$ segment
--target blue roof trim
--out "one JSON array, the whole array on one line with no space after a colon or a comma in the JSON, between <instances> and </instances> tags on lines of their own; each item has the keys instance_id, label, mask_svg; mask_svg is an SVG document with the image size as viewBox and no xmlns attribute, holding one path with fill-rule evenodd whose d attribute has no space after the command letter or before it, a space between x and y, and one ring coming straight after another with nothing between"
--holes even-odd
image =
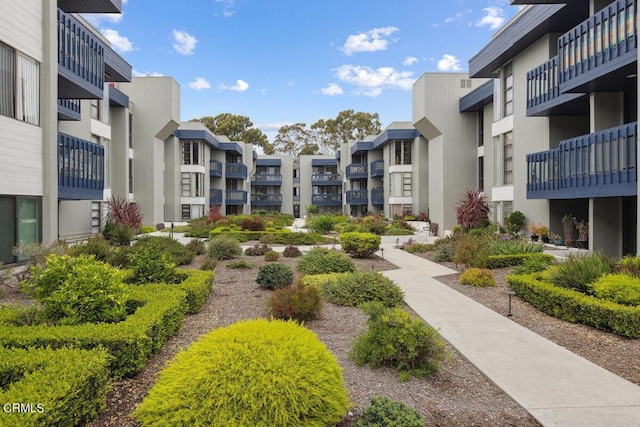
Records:
<instances>
[{"instance_id":1,"label":"blue roof trim","mask_svg":"<svg viewBox=\"0 0 640 427\"><path fill-rule=\"evenodd\" d=\"M373 141L359 141L354 144L351 148L350 152L352 155L358 152L363 151L369 151L371 150L373 145Z\"/></svg>"},{"instance_id":2,"label":"blue roof trim","mask_svg":"<svg viewBox=\"0 0 640 427\"><path fill-rule=\"evenodd\" d=\"M312 159L312 166L337 166L338 162L337 159Z\"/></svg>"},{"instance_id":3,"label":"blue roof trim","mask_svg":"<svg viewBox=\"0 0 640 427\"><path fill-rule=\"evenodd\" d=\"M243 154L243 148L236 142L222 142L224 143L220 143L220 148L218 149L225 151L230 151L235 152L239 154Z\"/></svg>"},{"instance_id":4,"label":"blue roof trim","mask_svg":"<svg viewBox=\"0 0 640 427\"><path fill-rule=\"evenodd\" d=\"M414 128L409 129L389 129L380 134L372 143L371 150L375 150L379 148L389 141L393 140L414 139L421 135L419 131Z\"/></svg>"},{"instance_id":5,"label":"blue roof trim","mask_svg":"<svg viewBox=\"0 0 640 427\"><path fill-rule=\"evenodd\" d=\"M468 94L459 99L459 112L478 112L486 105L490 104L493 100L494 80L489 80Z\"/></svg>"},{"instance_id":6,"label":"blue roof trim","mask_svg":"<svg viewBox=\"0 0 640 427\"><path fill-rule=\"evenodd\" d=\"M255 164L257 166L281 166L282 162L281 159L256 159Z\"/></svg>"},{"instance_id":7,"label":"blue roof trim","mask_svg":"<svg viewBox=\"0 0 640 427\"><path fill-rule=\"evenodd\" d=\"M237 142L221 142L217 140L213 134L205 130L200 130L178 129L172 135L180 139L187 139L202 140L212 147L224 151L233 151L243 155L243 149Z\"/></svg>"}]
</instances>

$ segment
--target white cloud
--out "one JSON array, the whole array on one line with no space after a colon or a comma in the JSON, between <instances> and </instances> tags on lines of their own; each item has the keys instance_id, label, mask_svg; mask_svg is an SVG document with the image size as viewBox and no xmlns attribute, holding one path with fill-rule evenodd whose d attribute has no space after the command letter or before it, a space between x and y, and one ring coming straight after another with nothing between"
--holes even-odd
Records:
<instances>
[{"instance_id":1,"label":"white cloud","mask_svg":"<svg viewBox=\"0 0 640 427\"><path fill-rule=\"evenodd\" d=\"M340 95L344 93L343 89L337 84L335 83L331 83L326 87L321 89L320 92L325 95L330 96Z\"/></svg>"},{"instance_id":2,"label":"white cloud","mask_svg":"<svg viewBox=\"0 0 640 427\"><path fill-rule=\"evenodd\" d=\"M273 122L269 123L259 124L255 125L256 128L264 132L270 132L279 131L281 127L289 125L294 124L293 122Z\"/></svg>"},{"instance_id":3,"label":"white cloud","mask_svg":"<svg viewBox=\"0 0 640 427\"><path fill-rule=\"evenodd\" d=\"M189 88L199 91L201 90L210 89L211 87L210 83L203 77L196 77L196 79L192 82L188 83Z\"/></svg>"},{"instance_id":4,"label":"white cloud","mask_svg":"<svg viewBox=\"0 0 640 427\"><path fill-rule=\"evenodd\" d=\"M490 30L494 30L498 28L503 24L505 20L504 13L503 9L497 6L491 6L483 9L484 16L474 24L479 27L489 26Z\"/></svg>"},{"instance_id":5,"label":"white cloud","mask_svg":"<svg viewBox=\"0 0 640 427\"><path fill-rule=\"evenodd\" d=\"M349 56L356 52L373 52L381 50L386 50L389 42L385 37L390 35L399 30L398 28L390 26L386 27L376 28L366 32L353 35L349 35L346 41L341 49L345 54Z\"/></svg>"},{"instance_id":6,"label":"white cloud","mask_svg":"<svg viewBox=\"0 0 640 427\"><path fill-rule=\"evenodd\" d=\"M454 55L444 54L442 58L437 62L437 69L440 71L459 71L463 69L460 64L460 60L455 57Z\"/></svg>"},{"instance_id":7,"label":"white cloud","mask_svg":"<svg viewBox=\"0 0 640 427\"><path fill-rule=\"evenodd\" d=\"M101 32L109 41L114 49L120 52L129 52L133 50L133 45L131 41L127 37L121 36L117 30L109 29L102 29Z\"/></svg>"},{"instance_id":8,"label":"white cloud","mask_svg":"<svg viewBox=\"0 0 640 427\"><path fill-rule=\"evenodd\" d=\"M134 69L132 71L132 75L135 77L162 77L163 75L162 73L156 72L141 72Z\"/></svg>"},{"instance_id":9,"label":"white cloud","mask_svg":"<svg viewBox=\"0 0 640 427\"><path fill-rule=\"evenodd\" d=\"M246 82L240 79L238 79L235 85L230 86L225 84L221 84L218 86L220 90L229 90L233 91L240 92L240 93L245 91L249 88L249 84Z\"/></svg>"},{"instance_id":10,"label":"white cloud","mask_svg":"<svg viewBox=\"0 0 640 427\"><path fill-rule=\"evenodd\" d=\"M444 19L444 21L432 24L435 27L441 27L451 23L457 22L461 21L464 17L472 13L472 9L465 9L467 10L462 10L457 12L454 16L450 16Z\"/></svg>"},{"instance_id":11,"label":"white cloud","mask_svg":"<svg viewBox=\"0 0 640 427\"><path fill-rule=\"evenodd\" d=\"M414 73L409 71L397 71L392 67L382 67L375 69L366 66L346 65L342 65L334 70L338 78L344 82L355 86L355 93L359 95L364 95L374 97L380 95L384 89L391 88L410 90L415 80L413 76Z\"/></svg>"},{"instance_id":12,"label":"white cloud","mask_svg":"<svg viewBox=\"0 0 640 427\"><path fill-rule=\"evenodd\" d=\"M418 62L418 60L417 58L412 56L407 56L403 62L403 66L408 66L413 65L413 64Z\"/></svg>"},{"instance_id":13,"label":"white cloud","mask_svg":"<svg viewBox=\"0 0 640 427\"><path fill-rule=\"evenodd\" d=\"M173 33L173 38L174 40L173 47L179 54L186 55L192 55L198 41L196 38L185 31L175 30L174 28Z\"/></svg>"},{"instance_id":14,"label":"white cloud","mask_svg":"<svg viewBox=\"0 0 640 427\"><path fill-rule=\"evenodd\" d=\"M229 17L233 16L234 12L234 10L235 0L215 0L215 2L221 4L223 8L223 9L222 13L224 17Z\"/></svg>"}]
</instances>

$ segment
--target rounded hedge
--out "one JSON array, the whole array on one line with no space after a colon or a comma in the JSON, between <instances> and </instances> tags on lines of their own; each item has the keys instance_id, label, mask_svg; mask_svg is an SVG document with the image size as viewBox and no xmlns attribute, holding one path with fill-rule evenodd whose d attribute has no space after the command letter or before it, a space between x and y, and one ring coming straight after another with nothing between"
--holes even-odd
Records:
<instances>
[{"instance_id":1,"label":"rounded hedge","mask_svg":"<svg viewBox=\"0 0 640 427\"><path fill-rule=\"evenodd\" d=\"M347 232L340 234L340 238L341 244L344 251L358 258L367 258L372 256L380 247L381 241L381 237L372 233Z\"/></svg>"},{"instance_id":2,"label":"rounded hedge","mask_svg":"<svg viewBox=\"0 0 640 427\"><path fill-rule=\"evenodd\" d=\"M207 255L218 260L224 260L238 258L242 253L242 249L238 240L232 237L222 235L220 236L212 237L207 248Z\"/></svg>"},{"instance_id":3,"label":"rounded hedge","mask_svg":"<svg viewBox=\"0 0 640 427\"><path fill-rule=\"evenodd\" d=\"M336 359L314 333L292 321L258 319L239 322L228 327L214 330L175 358L161 373L160 377L147 396L134 413L134 417L145 426L185 425L236 426L323 426L334 425L343 419L350 405L340 367Z\"/></svg>"},{"instance_id":4,"label":"rounded hedge","mask_svg":"<svg viewBox=\"0 0 640 427\"><path fill-rule=\"evenodd\" d=\"M390 279L378 272L372 271L356 272L337 275L331 280L329 280L322 284L320 288L321 294L326 300L337 305L350 306L356 306L368 302L378 302L387 307L394 307L402 303L404 297L404 293L401 288Z\"/></svg>"},{"instance_id":5,"label":"rounded hedge","mask_svg":"<svg viewBox=\"0 0 640 427\"><path fill-rule=\"evenodd\" d=\"M496 286L495 278L490 270L482 268L468 268L461 274L459 278L459 282L464 285L469 285L479 287L487 287Z\"/></svg>"},{"instance_id":6,"label":"rounded hedge","mask_svg":"<svg viewBox=\"0 0 640 427\"><path fill-rule=\"evenodd\" d=\"M300 258L297 264L297 270L302 273L311 275L316 274L333 273L352 272L356 271L356 266L349 256L339 251L331 249L318 247L312 249Z\"/></svg>"},{"instance_id":7,"label":"rounded hedge","mask_svg":"<svg viewBox=\"0 0 640 427\"><path fill-rule=\"evenodd\" d=\"M265 264L260 268L257 276L256 281L262 289L267 289L274 290L288 286L293 282L294 276L293 271L286 265L279 263Z\"/></svg>"}]
</instances>

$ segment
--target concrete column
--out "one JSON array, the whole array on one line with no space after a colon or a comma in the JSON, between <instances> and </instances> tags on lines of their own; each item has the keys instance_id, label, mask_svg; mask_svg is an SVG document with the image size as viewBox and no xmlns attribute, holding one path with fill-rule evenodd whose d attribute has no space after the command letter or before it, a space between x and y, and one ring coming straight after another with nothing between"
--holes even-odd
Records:
<instances>
[{"instance_id":1,"label":"concrete column","mask_svg":"<svg viewBox=\"0 0 640 427\"><path fill-rule=\"evenodd\" d=\"M624 97L622 92L598 92L590 94L590 133L622 125L624 120L623 116L624 108Z\"/></svg>"},{"instance_id":2,"label":"concrete column","mask_svg":"<svg viewBox=\"0 0 640 427\"><path fill-rule=\"evenodd\" d=\"M589 200L589 250L602 250L607 256L619 258L622 256L622 235L621 230L623 229L622 218L622 198L593 198Z\"/></svg>"}]
</instances>

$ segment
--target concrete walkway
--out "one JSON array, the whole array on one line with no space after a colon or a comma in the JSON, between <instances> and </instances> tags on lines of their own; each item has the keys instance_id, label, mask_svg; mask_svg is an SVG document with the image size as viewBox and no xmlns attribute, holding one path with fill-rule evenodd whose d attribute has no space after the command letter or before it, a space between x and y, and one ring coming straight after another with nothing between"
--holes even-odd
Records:
<instances>
[{"instance_id":1,"label":"concrete walkway","mask_svg":"<svg viewBox=\"0 0 640 427\"><path fill-rule=\"evenodd\" d=\"M609 427L624 427L640 425L640 387L633 384L559 346L512 321L506 315L501 315L442 284L432 277L456 272L395 248L395 244L383 243L384 259L396 264L400 269L382 272L404 290L406 303L492 381L529 412L544 426ZM508 299L505 294L505 312Z\"/></svg>"}]
</instances>

